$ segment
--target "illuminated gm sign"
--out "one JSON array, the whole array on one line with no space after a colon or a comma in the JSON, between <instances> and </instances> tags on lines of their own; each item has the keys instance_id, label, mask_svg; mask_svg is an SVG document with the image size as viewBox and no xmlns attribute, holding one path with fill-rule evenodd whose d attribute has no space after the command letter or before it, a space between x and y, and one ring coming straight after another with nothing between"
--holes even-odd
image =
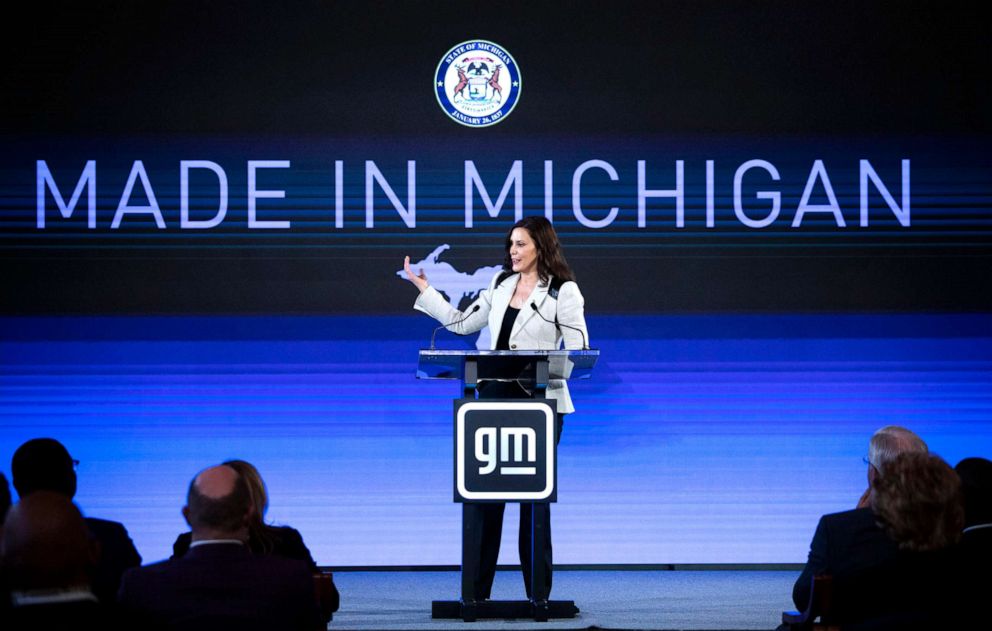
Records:
<instances>
[{"instance_id":1,"label":"illuminated gm sign","mask_svg":"<svg viewBox=\"0 0 992 631\"><path fill-rule=\"evenodd\" d=\"M500 466L499 475L536 475L537 470L535 466L516 466L525 463L531 464L536 463L536 431L528 427L480 427L475 432L475 459L486 464L479 468L479 475L488 475L497 470L497 460L504 462L512 459L514 466ZM526 460L523 454L526 446ZM497 444L499 445L499 452L497 453ZM497 443L497 433L499 438Z\"/></svg>"},{"instance_id":2,"label":"illuminated gm sign","mask_svg":"<svg viewBox=\"0 0 992 631\"><path fill-rule=\"evenodd\" d=\"M555 402L551 400L492 400L480 401L467 399L456 402L455 417L455 501L483 502L494 501L553 502L556 498Z\"/></svg>"}]
</instances>

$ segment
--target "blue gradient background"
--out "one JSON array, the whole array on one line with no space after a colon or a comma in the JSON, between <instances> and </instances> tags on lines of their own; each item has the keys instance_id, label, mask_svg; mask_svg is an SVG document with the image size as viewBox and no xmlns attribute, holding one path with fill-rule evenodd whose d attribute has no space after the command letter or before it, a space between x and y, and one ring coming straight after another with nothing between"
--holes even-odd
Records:
<instances>
[{"instance_id":1,"label":"blue gradient background","mask_svg":"<svg viewBox=\"0 0 992 631\"><path fill-rule=\"evenodd\" d=\"M165 557L184 526L179 512L190 477L206 464L237 456L256 463L270 487L270 520L297 526L322 566L458 564L460 511L451 501L451 399L458 394L455 382L419 382L413 377L416 354L434 325L425 316L4 317L0 323L0 462L7 463L18 444L32 436L56 435L81 462L78 502L87 514L124 521L146 561ZM757 315L591 316L592 343L604 353L597 378L572 385L578 412L567 418L560 450L560 500L554 509L556 563L729 563L801 562L819 514L851 508L865 487L864 454L869 433L888 422L910 426L952 464L964 456L992 454L992 315ZM506 527L501 562L516 563L515 528ZM444 346L467 346L468 340L448 337Z\"/></svg>"}]
</instances>

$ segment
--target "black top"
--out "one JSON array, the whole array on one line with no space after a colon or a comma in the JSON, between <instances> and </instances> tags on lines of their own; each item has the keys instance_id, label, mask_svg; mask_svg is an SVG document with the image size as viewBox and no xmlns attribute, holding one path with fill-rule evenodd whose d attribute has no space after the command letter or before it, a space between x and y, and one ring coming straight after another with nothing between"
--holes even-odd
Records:
<instances>
[{"instance_id":1,"label":"black top","mask_svg":"<svg viewBox=\"0 0 992 631\"><path fill-rule=\"evenodd\" d=\"M507 307L500 329L500 333L497 342L495 350L510 350L509 343L509 338L515 321L520 311L518 308Z\"/></svg>"}]
</instances>

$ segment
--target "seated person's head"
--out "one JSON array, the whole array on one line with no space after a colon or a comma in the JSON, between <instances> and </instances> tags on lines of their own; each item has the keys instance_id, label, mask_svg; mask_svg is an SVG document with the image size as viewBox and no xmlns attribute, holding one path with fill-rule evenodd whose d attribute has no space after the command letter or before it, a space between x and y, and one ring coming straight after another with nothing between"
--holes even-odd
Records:
<instances>
[{"instance_id":1,"label":"seated person's head","mask_svg":"<svg viewBox=\"0 0 992 631\"><path fill-rule=\"evenodd\" d=\"M75 462L66 449L60 442L51 438L37 438L25 442L15 451L11 464L11 471L13 478L13 484L20 498L24 498L31 493L42 490L59 493L71 499L76 494L76 485Z\"/></svg>"},{"instance_id":2,"label":"seated person's head","mask_svg":"<svg viewBox=\"0 0 992 631\"><path fill-rule=\"evenodd\" d=\"M226 461L222 464L230 467L236 471L246 482L254 509L254 518L258 523L262 523L268 507L268 500L267 489L265 483L256 467L250 463L243 460L234 459Z\"/></svg>"},{"instance_id":3,"label":"seated person's head","mask_svg":"<svg viewBox=\"0 0 992 631\"><path fill-rule=\"evenodd\" d=\"M965 506L965 527L992 523L992 461L984 458L972 457L960 461L955 469L961 480Z\"/></svg>"},{"instance_id":4,"label":"seated person's head","mask_svg":"<svg viewBox=\"0 0 992 631\"><path fill-rule=\"evenodd\" d=\"M928 446L918 435L906 428L894 425L890 425L881 428L874 433L869 442L869 467L878 475L884 474L886 468L895 458L904 453L928 453Z\"/></svg>"},{"instance_id":5,"label":"seated person's head","mask_svg":"<svg viewBox=\"0 0 992 631\"><path fill-rule=\"evenodd\" d=\"M964 522L964 514L960 480L952 468L939 456L916 452L907 452L898 456L886 466L884 474L876 482L871 505L884 530L902 549L919 551L938 550L958 541Z\"/></svg>"},{"instance_id":6,"label":"seated person's head","mask_svg":"<svg viewBox=\"0 0 992 631\"><path fill-rule=\"evenodd\" d=\"M188 491L187 504L182 511L191 528L193 540L220 539L232 539L247 540L248 526L253 510L250 494L245 479L229 466L221 465L202 470L192 481Z\"/></svg>"},{"instance_id":7,"label":"seated person's head","mask_svg":"<svg viewBox=\"0 0 992 631\"><path fill-rule=\"evenodd\" d=\"M49 590L88 586L90 573L99 555L98 544L91 540L84 520L79 511L65 495L49 491L37 491L22 499L10 509L4 525L0 550L7 586L11 591Z\"/></svg>"}]
</instances>

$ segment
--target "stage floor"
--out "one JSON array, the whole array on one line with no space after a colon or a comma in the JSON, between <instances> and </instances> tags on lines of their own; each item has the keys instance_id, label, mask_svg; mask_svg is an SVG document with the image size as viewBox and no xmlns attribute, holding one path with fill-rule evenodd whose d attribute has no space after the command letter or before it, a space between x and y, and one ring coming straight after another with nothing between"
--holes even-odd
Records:
<instances>
[{"instance_id":1,"label":"stage floor","mask_svg":"<svg viewBox=\"0 0 992 631\"><path fill-rule=\"evenodd\" d=\"M458 598L459 576L457 572L341 572L334 575L341 594L341 608L329 625L329 629L391 629L402 631L421 629L581 629L596 627L605 629L698 630L774 629L779 623L781 611L792 608L791 591L798 571L739 571L719 570L623 571L559 571L555 573L553 598L574 600L581 612L576 618L538 623L531 620L461 622L431 620L431 600L454 600ZM524 599L522 580L518 572L502 571L497 574L492 597L497 600Z\"/></svg>"}]
</instances>

